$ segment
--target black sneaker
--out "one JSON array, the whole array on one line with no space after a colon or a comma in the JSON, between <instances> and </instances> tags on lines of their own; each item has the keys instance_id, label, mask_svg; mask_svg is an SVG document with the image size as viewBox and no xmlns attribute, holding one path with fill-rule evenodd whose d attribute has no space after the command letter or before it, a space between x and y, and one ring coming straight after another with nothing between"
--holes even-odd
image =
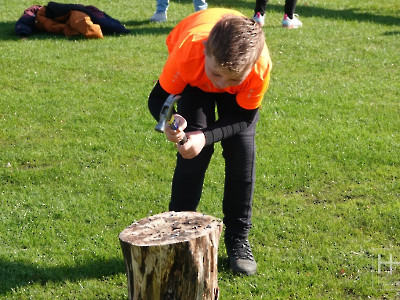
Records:
<instances>
[{"instance_id":1,"label":"black sneaker","mask_svg":"<svg viewBox=\"0 0 400 300\"><path fill-rule=\"evenodd\" d=\"M247 275L252 275L256 273L257 269L257 264L253 256L248 239L231 236L225 236L225 243L226 249L230 264L230 268L235 272L240 273Z\"/></svg>"}]
</instances>

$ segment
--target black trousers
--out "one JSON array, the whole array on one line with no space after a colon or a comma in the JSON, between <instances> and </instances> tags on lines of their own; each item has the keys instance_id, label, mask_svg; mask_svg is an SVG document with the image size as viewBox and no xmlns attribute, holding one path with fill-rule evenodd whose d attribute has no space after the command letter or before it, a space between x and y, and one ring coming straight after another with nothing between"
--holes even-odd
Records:
<instances>
[{"instance_id":1,"label":"black trousers","mask_svg":"<svg viewBox=\"0 0 400 300\"><path fill-rule=\"evenodd\" d=\"M289 18L292 18L294 13L295 13L295 9L297 2L297 0L286 0L285 3L284 9L284 13L288 15ZM260 12L261 14L265 14L266 6L269 0L256 0L255 11L255 13Z\"/></svg>"},{"instance_id":2,"label":"black trousers","mask_svg":"<svg viewBox=\"0 0 400 300\"><path fill-rule=\"evenodd\" d=\"M251 227L252 203L255 180L255 129L258 118L258 113L249 127L242 132L221 141L225 163L225 179L223 201L224 222L226 235L233 235L246 238ZM215 148L211 145L203 148L200 154L192 159L183 159L178 152L177 157L177 162L173 178L171 198L169 209L173 211L195 211L200 200L206 171ZM215 107L220 118L228 117L231 112L232 101L236 101L235 96L227 93L220 94L204 92L197 88L188 86L181 95L183 97L179 100L177 111L188 121L188 127L185 131L193 131L203 129L216 121Z\"/></svg>"}]
</instances>

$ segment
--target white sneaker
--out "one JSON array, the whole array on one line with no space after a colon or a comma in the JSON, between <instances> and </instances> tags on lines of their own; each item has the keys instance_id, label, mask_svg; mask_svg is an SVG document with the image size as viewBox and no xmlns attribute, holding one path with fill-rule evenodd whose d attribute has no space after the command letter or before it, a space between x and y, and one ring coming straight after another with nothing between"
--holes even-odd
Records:
<instances>
[{"instance_id":1,"label":"white sneaker","mask_svg":"<svg viewBox=\"0 0 400 300\"><path fill-rule=\"evenodd\" d=\"M150 19L150 21L155 22L163 22L167 21L167 13L165 12L155 12L153 16Z\"/></svg>"},{"instance_id":2,"label":"white sneaker","mask_svg":"<svg viewBox=\"0 0 400 300\"><path fill-rule=\"evenodd\" d=\"M259 12L258 12L253 16L253 20L261 26L264 26L265 22L265 15L263 15Z\"/></svg>"},{"instance_id":3,"label":"white sneaker","mask_svg":"<svg viewBox=\"0 0 400 300\"><path fill-rule=\"evenodd\" d=\"M289 28L298 28L302 26L302 22L298 19L298 15L296 14L294 14L292 19L288 18L287 14L285 14L283 19L282 22L282 27Z\"/></svg>"}]
</instances>

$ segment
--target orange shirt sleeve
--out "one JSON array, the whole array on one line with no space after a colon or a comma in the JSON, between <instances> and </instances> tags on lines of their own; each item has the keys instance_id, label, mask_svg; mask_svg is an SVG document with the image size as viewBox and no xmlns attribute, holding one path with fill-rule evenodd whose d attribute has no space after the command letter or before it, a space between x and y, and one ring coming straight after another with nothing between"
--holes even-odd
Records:
<instances>
[{"instance_id":1,"label":"orange shirt sleeve","mask_svg":"<svg viewBox=\"0 0 400 300\"><path fill-rule=\"evenodd\" d=\"M176 58L177 55L175 50L175 52L171 52L165 64L162 72L160 76L159 81L161 85L164 90L171 94L179 94L183 91L187 84L183 79L179 71L177 66L178 62Z\"/></svg>"}]
</instances>

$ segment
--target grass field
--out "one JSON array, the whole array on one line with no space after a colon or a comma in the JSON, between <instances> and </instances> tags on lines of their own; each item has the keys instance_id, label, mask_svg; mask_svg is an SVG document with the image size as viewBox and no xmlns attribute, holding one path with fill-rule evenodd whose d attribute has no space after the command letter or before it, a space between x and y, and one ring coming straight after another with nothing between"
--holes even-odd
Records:
<instances>
[{"instance_id":1,"label":"grass field","mask_svg":"<svg viewBox=\"0 0 400 300\"><path fill-rule=\"evenodd\" d=\"M264 99L257 134L257 180L254 199L253 227L250 237L259 270L257 275L249 277L235 276L228 268L224 245L221 239L218 264L220 299L400 299L400 184L400 4L398 0L361 1L339 0L298 0L297 11L304 26L296 31L280 28L284 1L271 0L267 7L265 32L273 63L271 86ZM167 55L165 37L179 20L193 11L192 0L171 1L168 22L161 24L147 22L155 8L155 1L125 0L116 1L84 0L78 3L94 5L125 24L132 33L122 36L107 36L102 40L91 40L38 33L23 41L14 35L14 25L25 9L34 4L47 4L20 0L7 0L0 17L0 299L127 299L126 272L117 234L134 221L167 209L175 157L174 147L154 130L155 123L147 109L147 97L162 68ZM223 164L219 144L207 174L199 211L222 218ZM209 0L209 7L226 6L252 16L255 0ZM395 263L390 270L390 259Z\"/></svg>"}]
</instances>

